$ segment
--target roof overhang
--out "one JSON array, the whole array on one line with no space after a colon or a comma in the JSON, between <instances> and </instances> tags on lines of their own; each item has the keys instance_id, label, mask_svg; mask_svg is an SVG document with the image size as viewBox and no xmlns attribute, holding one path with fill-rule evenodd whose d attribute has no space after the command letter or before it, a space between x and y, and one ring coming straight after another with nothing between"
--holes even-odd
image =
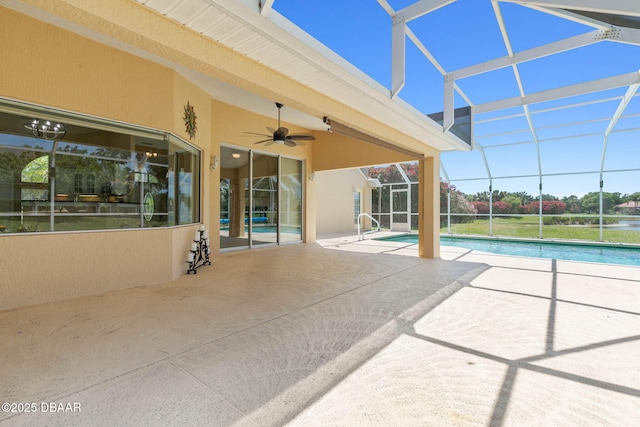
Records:
<instances>
[{"instance_id":1,"label":"roof overhang","mask_svg":"<svg viewBox=\"0 0 640 427\"><path fill-rule=\"evenodd\" d=\"M86 25L86 21L76 21L73 14L57 14L58 7L46 5L34 0L2 0L3 5L49 23L174 69L207 92L215 99L266 116L273 116L273 101L287 104L287 122L313 130L327 130L322 118L327 116L392 144L413 149L423 146L426 153L435 150L469 150L469 146L448 132L424 114L399 98L392 99L388 90L273 10L268 13L260 9L257 1L237 0L138 0L140 8L149 8L158 13L153 19L174 20L206 39L208 43L222 45L320 94L329 101L314 104L306 99L300 99L293 89L288 94L286 88L276 95L281 99L269 99L264 93L269 93L268 82L251 81L250 87L264 85L264 90L257 93L237 85L237 81L210 75L190 65L145 49L142 44L134 45L114 32L107 34L102 32L99 25ZM113 15L99 7L89 7L77 0L60 0L68 8L81 9L108 21ZM124 27L127 22L112 22ZM377 126L368 126L374 120ZM358 114L344 114L351 111Z\"/></svg>"}]
</instances>

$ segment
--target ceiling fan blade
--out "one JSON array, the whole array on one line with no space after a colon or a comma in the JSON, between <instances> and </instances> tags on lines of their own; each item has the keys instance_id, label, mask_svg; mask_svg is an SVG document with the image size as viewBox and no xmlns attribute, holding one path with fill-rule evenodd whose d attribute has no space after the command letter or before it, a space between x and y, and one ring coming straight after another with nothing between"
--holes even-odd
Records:
<instances>
[{"instance_id":1,"label":"ceiling fan blade","mask_svg":"<svg viewBox=\"0 0 640 427\"><path fill-rule=\"evenodd\" d=\"M288 140L294 143L299 146L304 146L306 145L304 141L300 140L295 140L287 138L287 140Z\"/></svg>"},{"instance_id":2,"label":"ceiling fan blade","mask_svg":"<svg viewBox=\"0 0 640 427\"><path fill-rule=\"evenodd\" d=\"M249 132L243 132L249 136L263 136L268 137L273 135L259 133Z\"/></svg>"},{"instance_id":3,"label":"ceiling fan blade","mask_svg":"<svg viewBox=\"0 0 640 427\"><path fill-rule=\"evenodd\" d=\"M273 144L283 144L293 148L297 145L305 145L304 140L315 140L314 136L310 134L295 134L289 135L289 129L280 126L280 111L283 106L282 104L276 102L276 106L278 110L278 128L274 129L270 127L265 127L271 134L266 134L251 132L243 132L248 136L254 136L269 137L267 138L253 143L256 144L266 143L265 146L269 146ZM297 144L294 140L300 141Z\"/></svg>"},{"instance_id":4,"label":"ceiling fan blade","mask_svg":"<svg viewBox=\"0 0 640 427\"><path fill-rule=\"evenodd\" d=\"M317 139L312 135L308 134L291 134L293 135L288 135L287 138L288 138L296 140L313 140Z\"/></svg>"}]
</instances>

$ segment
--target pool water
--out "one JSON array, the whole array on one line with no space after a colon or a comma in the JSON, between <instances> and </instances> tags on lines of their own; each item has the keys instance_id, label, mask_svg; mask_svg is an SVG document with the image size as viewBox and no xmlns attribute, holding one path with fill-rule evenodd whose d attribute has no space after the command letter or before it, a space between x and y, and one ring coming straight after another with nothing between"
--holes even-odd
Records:
<instances>
[{"instance_id":1,"label":"pool water","mask_svg":"<svg viewBox=\"0 0 640 427\"><path fill-rule=\"evenodd\" d=\"M640 248L582 244L571 244L547 242L527 242L481 239L441 237L440 241L441 245L506 255L589 262L640 266ZM415 233L380 239L410 243L418 243L418 237Z\"/></svg>"}]
</instances>

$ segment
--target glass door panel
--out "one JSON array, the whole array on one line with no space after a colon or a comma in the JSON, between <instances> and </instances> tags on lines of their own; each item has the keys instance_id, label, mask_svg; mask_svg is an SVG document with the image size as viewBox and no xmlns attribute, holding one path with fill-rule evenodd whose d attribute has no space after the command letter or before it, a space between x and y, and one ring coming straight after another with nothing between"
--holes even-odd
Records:
<instances>
[{"instance_id":1,"label":"glass door panel","mask_svg":"<svg viewBox=\"0 0 640 427\"><path fill-rule=\"evenodd\" d=\"M249 180L249 152L229 147L221 146L220 171L220 244L221 249L237 247L249 247L248 227L246 223L246 211L248 195L247 189Z\"/></svg>"},{"instance_id":2,"label":"glass door panel","mask_svg":"<svg viewBox=\"0 0 640 427\"><path fill-rule=\"evenodd\" d=\"M252 180L251 214L247 221L250 232L252 245L272 244L278 242L278 214L279 210L278 183L278 158L274 156L253 153Z\"/></svg>"},{"instance_id":3,"label":"glass door panel","mask_svg":"<svg viewBox=\"0 0 640 427\"><path fill-rule=\"evenodd\" d=\"M280 196L281 200L280 211L280 242L302 241L302 207L303 203L302 192L302 161L286 158L281 158L281 175Z\"/></svg>"}]
</instances>

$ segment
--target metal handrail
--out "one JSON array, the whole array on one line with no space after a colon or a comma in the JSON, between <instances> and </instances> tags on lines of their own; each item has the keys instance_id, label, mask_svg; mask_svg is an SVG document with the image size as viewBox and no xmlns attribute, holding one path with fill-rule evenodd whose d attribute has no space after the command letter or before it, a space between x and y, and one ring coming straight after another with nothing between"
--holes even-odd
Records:
<instances>
[{"instance_id":1,"label":"metal handrail","mask_svg":"<svg viewBox=\"0 0 640 427\"><path fill-rule=\"evenodd\" d=\"M370 215L367 213L361 213L360 215L359 213L357 220L358 240L364 240L364 235L372 233L377 232L380 230L380 225L378 221ZM376 225L376 229L367 231L361 233L361 217L362 217L365 216L372 220Z\"/></svg>"}]
</instances>

